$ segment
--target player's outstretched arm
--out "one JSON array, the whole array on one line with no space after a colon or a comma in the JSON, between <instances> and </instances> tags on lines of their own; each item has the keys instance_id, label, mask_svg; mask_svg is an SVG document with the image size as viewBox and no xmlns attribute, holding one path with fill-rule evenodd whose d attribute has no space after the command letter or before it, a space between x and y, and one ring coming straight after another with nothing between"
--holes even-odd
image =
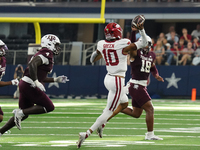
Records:
<instances>
[{"instance_id":1,"label":"player's outstretched arm","mask_svg":"<svg viewBox=\"0 0 200 150\"><path fill-rule=\"evenodd\" d=\"M5 81L0 81L0 87L7 86L8 85L12 85L12 82L11 81L3 82Z\"/></svg>"},{"instance_id":2,"label":"player's outstretched arm","mask_svg":"<svg viewBox=\"0 0 200 150\"><path fill-rule=\"evenodd\" d=\"M155 64L154 63L150 69L151 74L159 81L165 82L164 81L164 79L160 76L159 75L158 71Z\"/></svg>"},{"instance_id":3,"label":"player's outstretched arm","mask_svg":"<svg viewBox=\"0 0 200 150\"><path fill-rule=\"evenodd\" d=\"M61 76L59 76L55 78L48 77L43 80L43 82L47 83L52 82L65 83L70 80L68 78L68 77L63 75Z\"/></svg>"}]
</instances>

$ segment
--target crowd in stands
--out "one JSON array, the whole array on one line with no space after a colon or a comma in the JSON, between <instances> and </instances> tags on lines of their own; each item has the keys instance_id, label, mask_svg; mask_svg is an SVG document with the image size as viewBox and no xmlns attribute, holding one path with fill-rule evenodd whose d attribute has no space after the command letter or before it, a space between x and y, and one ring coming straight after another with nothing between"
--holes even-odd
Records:
<instances>
[{"instance_id":1,"label":"crowd in stands","mask_svg":"<svg viewBox=\"0 0 200 150\"><path fill-rule=\"evenodd\" d=\"M182 30L182 34L178 35L175 30L174 26L169 27L169 33L160 33L158 37L154 39L155 38L152 38L152 42L153 44L152 49L156 54L156 65L167 65L165 66L174 65L184 65L182 66L189 65L200 65L200 24L199 24L195 27L197 28L190 33L189 34L187 28L183 28ZM136 36L136 40L141 36L137 32Z\"/></svg>"},{"instance_id":2,"label":"crowd in stands","mask_svg":"<svg viewBox=\"0 0 200 150\"><path fill-rule=\"evenodd\" d=\"M170 26L169 33L165 34L161 32L157 39L154 39L153 42L154 42L152 50L156 53L156 64L159 65L164 64L168 66L173 64L186 66L184 65L198 65L200 62L200 39L199 41L200 35L200 24L198 24L195 30L194 30L190 33L187 32L189 31L185 28L182 29L182 34L178 35L175 30L174 26Z\"/></svg>"}]
</instances>

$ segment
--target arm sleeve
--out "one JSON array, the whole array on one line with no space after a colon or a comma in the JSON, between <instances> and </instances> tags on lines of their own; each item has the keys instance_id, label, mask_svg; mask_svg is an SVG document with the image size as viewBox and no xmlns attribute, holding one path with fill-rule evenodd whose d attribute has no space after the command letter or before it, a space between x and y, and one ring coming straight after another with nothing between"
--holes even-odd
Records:
<instances>
[{"instance_id":1,"label":"arm sleeve","mask_svg":"<svg viewBox=\"0 0 200 150\"><path fill-rule=\"evenodd\" d=\"M94 51L91 56L90 59L90 61L92 64L95 58L98 54L97 55L97 51Z\"/></svg>"},{"instance_id":2,"label":"arm sleeve","mask_svg":"<svg viewBox=\"0 0 200 150\"><path fill-rule=\"evenodd\" d=\"M157 75L159 75L158 71L155 65L154 66L150 68L150 70L151 74L155 77Z\"/></svg>"},{"instance_id":3,"label":"arm sleeve","mask_svg":"<svg viewBox=\"0 0 200 150\"><path fill-rule=\"evenodd\" d=\"M132 31L131 34L131 38L130 36L131 39L132 44L133 43L136 42L136 31Z\"/></svg>"},{"instance_id":4,"label":"arm sleeve","mask_svg":"<svg viewBox=\"0 0 200 150\"><path fill-rule=\"evenodd\" d=\"M42 59L42 63L46 65L50 64L49 63L49 60L47 58L40 54L41 55L37 55Z\"/></svg>"}]
</instances>

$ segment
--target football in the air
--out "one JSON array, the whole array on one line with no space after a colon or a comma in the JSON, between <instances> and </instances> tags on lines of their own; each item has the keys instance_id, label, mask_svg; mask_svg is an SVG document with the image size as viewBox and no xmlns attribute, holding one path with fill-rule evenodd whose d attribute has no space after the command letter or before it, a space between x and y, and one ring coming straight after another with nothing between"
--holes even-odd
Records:
<instances>
[{"instance_id":1,"label":"football in the air","mask_svg":"<svg viewBox=\"0 0 200 150\"><path fill-rule=\"evenodd\" d=\"M132 26L138 27L137 26L137 24L140 24L145 22L145 18L144 15L139 15L135 17L132 21L131 27Z\"/></svg>"}]
</instances>

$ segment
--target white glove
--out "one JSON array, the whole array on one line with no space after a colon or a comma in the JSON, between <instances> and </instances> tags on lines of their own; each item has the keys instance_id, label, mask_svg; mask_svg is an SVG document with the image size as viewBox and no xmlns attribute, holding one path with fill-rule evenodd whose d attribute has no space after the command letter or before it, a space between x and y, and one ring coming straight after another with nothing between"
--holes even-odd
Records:
<instances>
[{"instance_id":1,"label":"white glove","mask_svg":"<svg viewBox=\"0 0 200 150\"><path fill-rule=\"evenodd\" d=\"M41 83L37 80L34 81L34 82L37 88L38 87L40 90L45 92L46 91L45 88L42 83Z\"/></svg>"},{"instance_id":2,"label":"white glove","mask_svg":"<svg viewBox=\"0 0 200 150\"><path fill-rule=\"evenodd\" d=\"M128 81L125 87L125 92L128 96L129 92L130 82Z\"/></svg>"},{"instance_id":3,"label":"white glove","mask_svg":"<svg viewBox=\"0 0 200 150\"><path fill-rule=\"evenodd\" d=\"M63 83L65 83L70 80L66 77L68 76L61 75L63 76L59 76L56 78L54 78L54 82Z\"/></svg>"},{"instance_id":4,"label":"white glove","mask_svg":"<svg viewBox=\"0 0 200 150\"><path fill-rule=\"evenodd\" d=\"M12 80L11 79L12 85L14 85L18 86L19 82L19 81L17 78Z\"/></svg>"}]
</instances>

